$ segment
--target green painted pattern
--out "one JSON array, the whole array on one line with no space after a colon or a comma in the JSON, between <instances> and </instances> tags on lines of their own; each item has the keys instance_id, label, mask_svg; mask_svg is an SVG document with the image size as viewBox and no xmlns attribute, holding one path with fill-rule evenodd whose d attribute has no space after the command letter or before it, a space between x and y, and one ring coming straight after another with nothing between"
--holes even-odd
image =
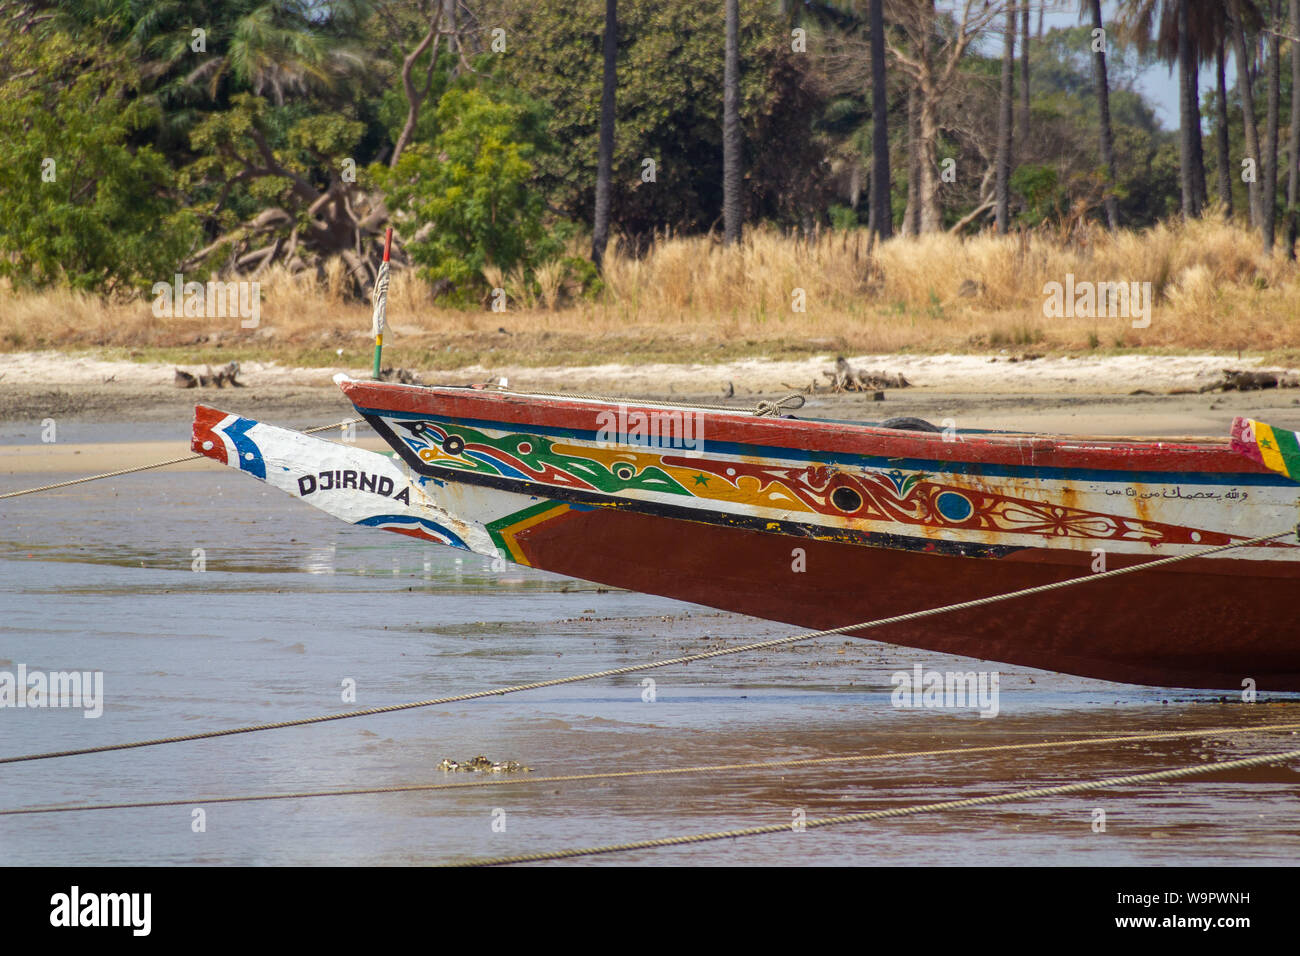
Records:
<instances>
[{"instance_id":1,"label":"green painted pattern","mask_svg":"<svg viewBox=\"0 0 1300 956\"><path fill-rule=\"evenodd\" d=\"M504 453L517 459L542 477L537 480L548 481L547 472L557 472L574 477L600 491L613 493L630 490L640 490L691 496L690 492L661 468L651 465L638 469L630 462L618 462L611 468L591 458L562 454L555 450L556 442L543 436L528 434L512 434L496 437L468 426L438 423L436 427L448 435L459 437L466 447L454 456L442 449L442 443L428 422L418 422L405 428L417 438L401 437L417 454L424 448L433 448L439 455L428 464L476 473L513 477L514 466L503 460L493 461L493 452Z\"/></svg>"},{"instance_id":2,"label":"green painted pattern","mask_svg":"<svg viewBox=\"0 0 1300 956\"><path fill-rule=\"evenodd\" d=\"M503 535L504 530L539 514L556 507L563 503L552 500L544 500L539 503L520 510L486 524L485 527L500 556L514 563L511 550Z\"/></svg>"}]
</instances>

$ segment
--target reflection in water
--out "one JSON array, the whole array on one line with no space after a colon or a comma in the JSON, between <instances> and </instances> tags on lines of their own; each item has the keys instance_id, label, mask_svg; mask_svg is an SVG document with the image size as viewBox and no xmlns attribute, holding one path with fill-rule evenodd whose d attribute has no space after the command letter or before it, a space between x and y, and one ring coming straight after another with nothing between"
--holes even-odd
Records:
<instances>
[{"instance_id":1,"label":"reflection in water","mask_svg":"<svg viewBox=\"0 0 1300 956\"><path fill-rule=\"evenodd\" d=\"M6 711L0 754L22 753L135 739L419 699L609 668L791 633L789 628L511 567L496 573L489 560L335 522L255 483L201 473L147 474L5 502L0 547L0 665L104 671L105 714L95 721L59 709ZM891 704L891 675L904 671L989 670L989 665L852 639L831 639L653 671L655 693L647 697L641 673L454 705L202 742L7 766L0 778L0 806L202 796L439 781L442 758L482 753L527 764L537 776L995 745L1155 731L1300 722L1300 695L1271 695L1256 706L1222 701L1219 694L1130 687L1001 666L999 716L984 720L972 709L899 709ZM1294 733L1254 733L1232 736L923 757L819 766L532 785L525 779L485 789L208 807L208 832L192 832L188 807L0 818L0 840L11 863L424 863L704 831L1045 786L1295 748ZM1300 776L1293 765L820 831L600 858L589 863L748 864L1288 863L1300 855ZM191 571L194 548L204 549L206 571ZM505 831L492 829L495 810L504 812Z\"/></svg>"},{"instance_id":2,"label":"reflection in water","mask_svg":"<svg viewBox=\"0 0 1300 956\"><path fill-rule=\"evenodd\" d=\"M335 574L336 568L337 544L332 542L327 546L311 548L302 561L300 569L306 573L313 574Z\"/></svg>"}]
</instances>

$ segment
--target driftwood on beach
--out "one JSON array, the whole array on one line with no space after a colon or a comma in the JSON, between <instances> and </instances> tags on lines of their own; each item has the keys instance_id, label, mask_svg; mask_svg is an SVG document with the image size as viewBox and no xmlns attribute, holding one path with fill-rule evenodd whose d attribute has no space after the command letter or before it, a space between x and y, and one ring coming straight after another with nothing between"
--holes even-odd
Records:
<instances>
[{"instance_id":1,"label":"driftwood on beach","mask_svg":"<svg viewBox=\"0 0 1300 956\"><path fill-rule=\"evenodd\" d=\"M1300 378L1295 373L1234 370L1224 369L1223 378L1200 388L1199 393L1214 391L1246 391L1279 388L1293 388L1300 387Z\"/></svg>"},{"instance_id":2,"label":"driftwood on beach","mask_svg":"<svg viewBox=\"0 0 1300 956\"><path fill-rule=\"evenodd\" d=\"M887 388L907 388L911 385L901 373L892 374L884 371L855 370L842 356L837 358L834 370L823 372L824 376L831 379L830 389L834 392L855 391L875 391Z\"/></svg>"},{"instance_id":3,"label":"driftwood on beach","mask_svg":"<svg viewBox=\"0 0 1300 956\"><path fill-rule=\"evenodd\" d=\"M821 383L815 379L804 385L781 382L784 388L810 395L820 391L829 391L833 393L850 392L872 392L874 400L883 400L883 389L909 388L912 384L900 373L891 373L875 370L855 370L842 356L837 358L834 369L821 374L831 382ZM729 394L735 394L733 385Z\"/></svg>"},{"instance_id":4,"label":"driftwood on beach","mask_svg":"<svg viewBox=\"0 0 1300 956\"><path fill-rule=\"evenodd\" d=\"M399 367L390 367L381 369L380 380L410 385L421 385L425 384L422 380L413 370Z\"/></svg>"},{"instance_id":5,"label":"driftwood on beach","mask_svg":"<svg viewBox=\"0 0 1300 956\"><path fill-rule=\"evenodd\" d=\"M235 361L231 361L225 366L214 372L209 365L205 367L206 371L202 373L193 373L175 368L174 383L175 387L183 389L214 386L220 388L229 385L233 387L245 387L244 383L237 381L237 376L239 372L239 364Z\"/></svg>"}]
</instances>

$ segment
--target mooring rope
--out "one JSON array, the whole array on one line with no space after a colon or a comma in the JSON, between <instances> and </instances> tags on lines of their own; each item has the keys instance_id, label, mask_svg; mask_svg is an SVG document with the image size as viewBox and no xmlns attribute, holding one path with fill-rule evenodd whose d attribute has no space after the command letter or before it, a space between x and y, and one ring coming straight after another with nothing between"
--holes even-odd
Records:
<instances>
[{"instance_id":1,"label":"mooring rope","mask_svg":"<svg viewBox=\"0 0 1300 956\"><path fill-rule=\"evenodd\" d=\"M257 732L388 713L484 698L626 674L797 643L820 637L866 630L984 606L1147 570L1238 548L1258 545L1297 533L1296 528L1274 534L1212 547L1126 567L943 606L879 619L672 658L492 689L428 699L260 724L129 742L0 758L2 764L122 750Z\"/></svg>"},{"instance_id":2,"label":"mooring rope","mask_svg":"<svg viewBox=\"0 0 1300 956\"><path fill-rule=\"evenodd\" d=\"M556 783L804 767L877 761L898 761L915 758L1043 749L1056 749L1088 745L1206 737L1300 729L1300 722L1245 727L1104 736L1066 740L849 755L639 770L594 772L541 776L512 775L454 782L391 785L382 787L349 788L159 800L0 809L0 816L166 807L283 800L338 796L374 795L466 789L478 787Z\"/></svg>"},{"instance_id":3,"label":"mooring rope","mask_svg":"<svg viewBox=\"0 0 1300 956\"><path fill-rule=\"evenodd\" d=\"M126 469L88 476L61 482L53 483L18 491L0 494L0 500L79 484L102 479L122 476L200 459L207 456L194 454ZM363 422L364 418L353 418L329 425L318 426L303 430L304 435L343 427L347 425Z\"/></svg>"},{"instance_id":4,"label":"mooring rope","mask_svg":"<svg viewBox=\"0 0 1300 956\"><path fill-rule=\"evenodd\" d=\"M1220 762L1204 763L1166 770L1106 778L1057 786L1025 789L1008 793L838 815L802 822L801 828L806 830L935 812L942 812L1051 796L1063 795L1238 769L1300 758L1299 749ZM471 860L450 865L465 867L478 867L561 860L578 857L693 844L750 836L788 832L796 828L791 822L684 835L581 848L574 848Z\"/></svg>"},{"instance_id":5,"label":"mooring rope","mask_svg":"<svg viewBox=\"0 0 1300 956\"><path fill-rule=\"evenodd\" d=\"M760 401L751 410L742 407L645 400L630 400L626 398L572 393L521 391L494 386L492 390L517 394L547 397L557 397L625 404L631 401L642 401L651 405L743 413L747 411L758 417L775 415L783 409L798 409L805 403L804 397L798 393L791 393L775 401ZM102 479L122 476L197 460L206 456L193 454L150 464L40 486L8 493L0 494L0 500L71 486ZM362 422L364 418L353 418L335 424L304 429L305 435ZM387 285L387 276L383 275L385 289Z\"/></svg>"}]
</instances>

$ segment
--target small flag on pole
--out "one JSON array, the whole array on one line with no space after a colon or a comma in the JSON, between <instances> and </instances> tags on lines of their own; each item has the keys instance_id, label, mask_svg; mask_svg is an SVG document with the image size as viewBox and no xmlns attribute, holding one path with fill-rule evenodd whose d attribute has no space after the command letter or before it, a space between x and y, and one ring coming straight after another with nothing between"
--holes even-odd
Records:
<instances>
[{"instance_id":1,"label":"small flag on pole","mask_svg":"<svg viewBox=\"0 0 1300 956\"><path fill-rule=\"evenodd\" d=\"M1232 450L1296 481L1300 481L1300 443L1295 432L1273 427L1265 423L1245 418L1238 417L1233 420L1231 436Z\"/></svg>"},{"instance_id":2,"label":"small flag on pole","mask_svg":"<svg viewBox=\"0 0 1300 956\"><path fill-rule=\"evenodd\" d=\"M375 338L373 378L378 381L381 376L381 359L383 336L386 326L386 304L390 273L389 265L392 234L391 226L386 232L385 244L382 262L372 292L372 330Z\"/></svg>"}]
</instances>

